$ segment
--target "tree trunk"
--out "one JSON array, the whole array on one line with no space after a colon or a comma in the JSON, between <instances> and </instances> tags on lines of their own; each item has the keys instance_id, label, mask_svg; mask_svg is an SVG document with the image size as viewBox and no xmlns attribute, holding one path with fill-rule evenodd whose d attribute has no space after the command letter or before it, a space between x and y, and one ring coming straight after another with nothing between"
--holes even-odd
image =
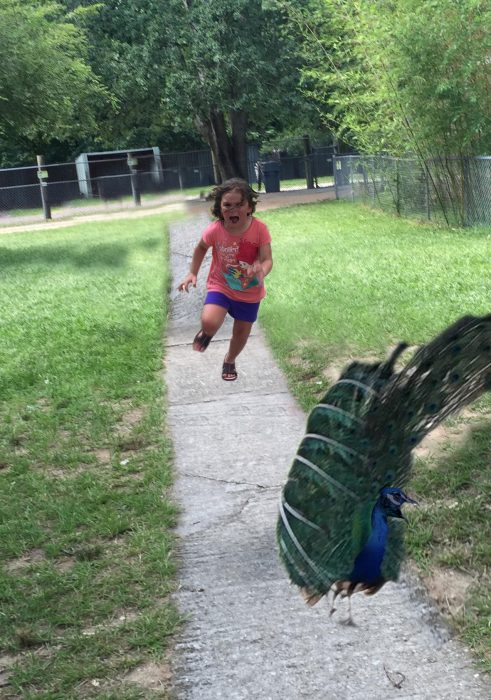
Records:
<instances>
[{"instance_id":1,"label":"tree trunk","mask_svg":"<svg viewBox=\"0 0 491 700\"><path fill-rule=\"evenodd\" d=\"M227 129L225 117L223 111L212 111L205 119L199 118L196 122L201 135L209 145L212 152L213 163L215 179L217 184L233 177L240 177L247 180L247 152L246 137L247 115L241 111L235 111L230 113L232 135L230 137Z\"/></svg>"},{"instance_id":2,"label":"tree trunk","mask_svg":"<svg viewBox=\"0 0 491 700\"><path fill-rule=\"evenodd\" d=\"M247 127L247 114L242 110L230 110L230 118L232 134L232 142L234 159L237 175L248 181L247 143L246 141Z\"/></svg>"},{"instance_id":3,"label":"tree trunk","mask_svg":"<svg viewBox=\"0 0 491 700\"><path fill-rule=\"evenodd\" d=\"M213 170L215 183L220 183L222 179L218 162L218 150L212 127L209 119L203 120L198 116L196 119L197 126L200 134L205 141L210 147L212 155Z\"/></svg>"},{"instance_id":4,"label":"tree trunk","mask_svg":"<svg viewBox=\"0 0 491 700\"><path fill-rule=\"evenodd\" d=\"M230 138L227 132L224 113L220 111L213 111L210 116L210 120L216 143L217 153L217 160L222 180L226 180L237 175L233 157L233 150Z\"/></svg>"}]
</instances>

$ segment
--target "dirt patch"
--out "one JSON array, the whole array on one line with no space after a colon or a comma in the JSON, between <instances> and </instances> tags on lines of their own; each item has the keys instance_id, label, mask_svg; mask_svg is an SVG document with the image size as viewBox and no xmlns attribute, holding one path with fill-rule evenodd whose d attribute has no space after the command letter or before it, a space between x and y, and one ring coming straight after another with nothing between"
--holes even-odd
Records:
<instances>
[{"instance_id":1,"label":"dirt patch","mask_svg":"<svg viewBox=\"0 0 491 700\"><path fill-rule=\"evenodd\" d=\"M95 207L92 211L86 208L68 207L62 208L58 211L53 212L54 220L46 221L40 221L40 216L15 219L16 223L9 225L3 220L0 229L0 233L12 233L37 230L49 230L81 224L85 222L136 218L163 213L173 212L184 213L194 216L205 213L210 214L210 202L197 199L188 200L180 195L170 197L165 195L159 203L155 200L136 208L131 202L126 207L117 202L113 207L107 204L101 212L101 206ZM265 210L306 203L311 203L328 199L332 200L336 198L334 187L323 187L313 190L302 189L300 190L282 191L278 193L260 193L260 209Z\"/></svg>"},{"instance_id":2,"label":"dirt patch","mask_svg":"<svg viewBox=\"0 0 491 700\"><path fill-rule=\"evenodd\" d=\"M311 190L305 189L285 190L275 193L270 193L260 192L257 211L259 216L261 211L280 208L300 204L308 204L328 200L336 200L336 194L335 189L332 185ZM186 208L188 213L193 216L210 214L210 202L196 199L186 201Z\"/></svg>"},{"instance_id":3,"label":"dirt patch","mask_svg":"<svg viewBox=\"0 0 491 700\"><path fill-rule=\"evenodd\" d=\"M143 410L140 408L136 408L126 413L123 418L123 423L125 427L133 427L140 422L143 415Z\"/></svg>"},{"instance_id":4,"label":"dirt patch","mask_svg":"<svg viewBox=\"0 0 491 700\"><path fill-rule=\"evenodd\" d=\"M59 572L64 573L69 572L75 565L76 561L75 557L69 556L59 561L54 562L55 567Z\"/></svg>"},{"instance_id":5,"label":"dirt patch","mask_svg":"<svg viewBox=\"0 0 491 700\"><path fill-rule=\"evenodd\" d=\"M42 549L35 549L18 558L10 561L5 564L5 568L8 572L13 574L21 572L31 566L44 563L48 561ZM68 556L58 560L49 560L59 572L67 572L72 569L76 562L75 557Z\"/></svg>"},{"instance_id":6,"label":"dirt patch","mask_svg":"<svg viewBox=\"0 0 491 700\"><path fill-rule=\"evenodd\" d=\"M92 451L92 453L96 456L97 460L100 464L109 464L111 460L111 451L106 448L100 448Z\"/></svg>"},{"instance_id":7,"label":"dirt patch","mask_svg":"<svg viewBox=\"0 0 491 700\"><path fill-rule=\"evenodd\" d=\"M110 629L115 629L127 623L130 623L138 619L138 614L134 612L122 612L112 620L108 622L86 628L82 632L82 636L94 636L100 632Z\"/></svg>"},{"instance_id":8,"label":"dirt patch","mask_svg":"<svg viewBox=\"0 0 491 700\"><path fill-rule=\"evenodd\" d=\"M53 468L47 467L46 471L49 476L57 480L60 480L72 477L82 473L85 471L83 468L81 468L66 470L62 468Z\"/></svg>"},{"instance_id":9,"label":"dirt patch","mask_svg":"<svg viewBox=\"0 0 491 700\"><path fill-rule=\"evenodd\" d=\"M144 413L143 409L140 407L128 409L123 415L115 427L115 434L120 438L125 438L132 433L133 429L140 423L143 417Z\"/></svg>"},{"instance_id":10,"label":"dirt patch","mask_svg":"<svg viewBox=\"0 0 491 700\"><path fill-rule=\"evenodd\" d=\"M468 590L474 584L474 579L468 574L457 570L436 568L430 575L423 577L423 581L427 589L429 594L435 601L443 614L449 616L454 617L459 615L464 611Z\"/></svg>"},{"instance_id":11,"label":"dirt patch","mask_svg":"<svg viewBox=\"0 0 491 700\"><path fill-rule=\"evenodd\" d=\"M6 233L14 233L27 231L42 230L48 231L54 229L62 228L82 224L86 222L136 218L154 215L162 213L175 212L183 213L185 210L185 202L177 202L140 209L125 209L115 212L99 213L79 215L65 220L45 221L39 223L30 223L7 226L0 226L0 235ZM39 217L35 218L39 222Z\"/></svg>"},{"instance_id":12,"label":"dirt patch","mask_svg":"<svg viewBox=\"0 0 491 700\"><path fill-rule=\"evenodd\" d=\"M453 447L460 447L470 438L472 430L479 426L475 423L476 415L472 410L468 409L459 414L460 419L458 425L449 425L444 423L433 430L427 435L419 446L414 451L414 456L420 458L432 457L436 455L441 454L446 443L451 439Z\"/></svg>"},{"instance_id":13,"label":"dirt patch","mask_svg":"<svg viewBox=\"0 0 491 700\"><path fill-rule=\"evenodd\" d=\"M140 666L135 669L126 676L125 680L146 689L162 689L168 686L172 676L169 663L158 664L150 661L150 663Z\"/></svg>"},{"instance_id":14,"label":"dirt patch","mask_svg":"<svg viewBox=\"0 0 491 700\"><path fill-rule=\"evenodd\" d=\"M426 458L432 456L439 451L448 439L448 430L443 426L438 426L428 435L426 437L418 447L413 450L414 456L418 458Z\"/></svg>"},{"instance_id":15,"label":"dirt patch","mask_svg":"<svg viewBox=\"0 0 491 700\"><path fill-rule=\"evenodd\" d=\"M377 355L373 354L355 355L347 356L328 366L323 370L322 374L324 378L333 383L337 381L345 368L354 362L360 362L364 364L374 364L385 361L395 349L396 345L387 348L385 354ZM399 360L396 364L396 368L401 368L406 364L407 360L401 360L399 357ZM407 353L411 351L412 348L408 348L403 354L407 359Z\"/></svg>"},{"instance_id":16,"label":"dirt patch","mask_svg":"<svg viewBox=\"0 0 491 700\"><path fill-rule=\"evenodd\" d=\"M10 669L13 665L19 661L19 657L12 656L8 655L0 656L0 688L5 687L9 685L9 680L11 673Z\"/></svg>"},{"instance_id":17,"label":"dirt patch","mask_svg":"<svg viewBox=\"0 0 491 700\"><path fill-rule=\"evenodd\" d=\"M16 559L10 561L5 564L6 570L10 573L14 573L18 571L21 571L33 565L46 561L46 558L43 550L39 549L34 549L29 552Z\"/></svg>"},{"instance_id":18,"label":"dirt patch","mask_svg":"<svg viewBox=\"0 0 491 700\"><path fill-rule=\"evenodd\" d=\"M343 364L336 365L332 364L325 368L322 372L322 377L326 379L330 385L331 384L335 383L340 377L342 370L345 365Z\"/></svg>"}]
</instances>

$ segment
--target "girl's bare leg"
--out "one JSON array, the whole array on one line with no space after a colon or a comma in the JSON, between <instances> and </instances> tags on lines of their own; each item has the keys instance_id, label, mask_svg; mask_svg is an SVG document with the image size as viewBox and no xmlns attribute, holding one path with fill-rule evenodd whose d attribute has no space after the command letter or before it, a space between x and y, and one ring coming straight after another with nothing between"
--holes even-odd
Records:
<instances>
[{"instance_id":1,"label":"girl's bare leg","mask_svg":"<svg viewBox=\"0 0 491 700\"><path fill-rule=\"evenodd\" d=\"M222 325L226 315L227 315L227 310L221 306L213 304L205 304L203 308L201 319L201 327L206 334L210 336L214 336Z\"/></svg>"},{"instance_id":2,"label":"girl's bare leg","mask_svg":"<svg viewBox=\"0 0 491 700\"><path fill-rule=\"evenodd\" d=\"M236 358L244 348L249 337L253 324L253 323L244 321L234 320L232 336L227 354L225 357L225 361L229 363L234 363Z\"/></svg>"}]
</instances>

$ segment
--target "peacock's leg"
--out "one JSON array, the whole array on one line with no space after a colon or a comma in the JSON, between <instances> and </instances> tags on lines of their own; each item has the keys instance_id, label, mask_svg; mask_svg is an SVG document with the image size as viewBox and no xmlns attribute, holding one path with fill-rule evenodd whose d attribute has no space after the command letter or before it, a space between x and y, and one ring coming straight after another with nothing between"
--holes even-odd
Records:
<instances>
[{"instance_id":1,"label":"peacock's leg","mask_svg":"<svg viewBox=\"0 0 491 700\"><path fill-rule=\"evenodd\" d=\"M355 622L354 622L352 617L351 600L351 595L348 595L348 617L344 624L348 626L356 626Z\"/></svg>"},{"instance_id":2,"label":"peacock's leg","mask_svg":"<svg viewBox=\"0 0 491 700\"><path fill-rule=\"evenodd\" d=\"M333 595L331 603L330 614L331 617L336 610L335 605L335 601L340 592L340 589L336 588L333 585L330 590L332 591Z\"/></svg>"}]
</instances>

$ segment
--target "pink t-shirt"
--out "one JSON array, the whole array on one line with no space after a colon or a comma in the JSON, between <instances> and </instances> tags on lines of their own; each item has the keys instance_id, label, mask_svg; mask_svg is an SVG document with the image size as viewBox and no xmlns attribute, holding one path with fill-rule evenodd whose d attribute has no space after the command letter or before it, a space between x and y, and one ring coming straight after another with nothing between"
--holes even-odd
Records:
<instances>
[{"instance_id":1,"label":"pink t-shirt","mask_svg":"<svg viewBox=\"0 0 491 700\"><path fill-rule=\"evenodd\" d=\"M256 277L248 278L245 275L246 268L258 259L260 246L265 245L271 242L271 237L266 225L254 217L248 229L242 235L233 235L228 232L221 221L215 221L208 226L201 237L206 246L212 247L212 260L209 274L207 280L207 290L221 292L231 299L253 303L260 301L266 294L264 283L260 283Z\"/></svg>"}]
</instances>

